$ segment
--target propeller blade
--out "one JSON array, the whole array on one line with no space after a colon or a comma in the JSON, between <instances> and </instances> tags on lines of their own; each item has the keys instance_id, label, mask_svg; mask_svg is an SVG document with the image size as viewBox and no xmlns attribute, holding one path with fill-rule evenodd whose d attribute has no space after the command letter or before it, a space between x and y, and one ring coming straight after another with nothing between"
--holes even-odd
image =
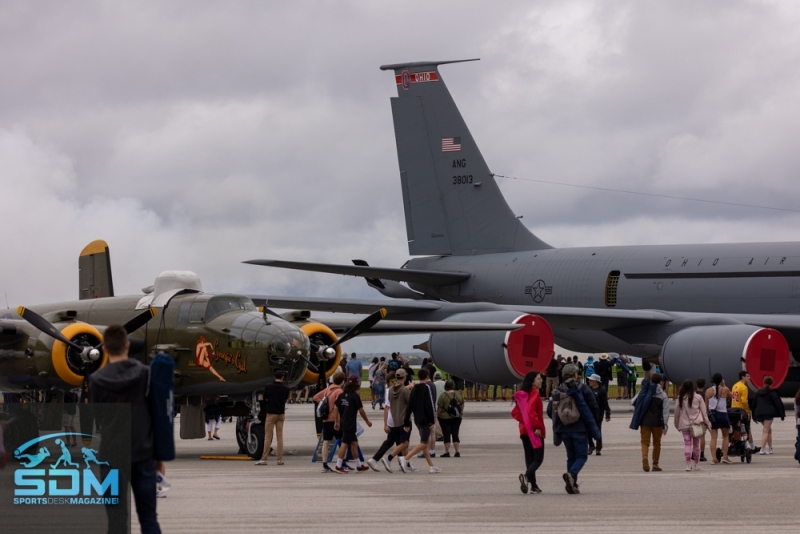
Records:
<instances>
[{"instance_id":1,"label":"propeller blade","mask_svg":"<svg viewBox=\"0 0 800 534\"><path fill-rule=\"evenodd\" d=\"M83 354L85 347L84 347L73 342L68 339L51 323L36 313L22 306L17 308L17 313L25 320L44 333L62 342Z\"/></svg>"},{"instance_id":2,"label":"propeller blade","mask_svg":"<svg viewBox=\"0 0 800 534\"><path fill-rule=\"evenodd\" d=\"M382 308L370 315L348 331L328 348L334 349L339 345L367 331L371 328L387 315L387 309Z\"/></svg>"},{"instance_id":3,"label":"propeller blade","mask_svg":"<svg viewBox=\"0 0 800 534\"><path fill-rule=\"evenodd\" d=\"M124 328L128 334L129 334L142 327L148 322L155 316L157 312L156 308L152 308L152 307L125 323Z\"/></svg>"}]
</instances>

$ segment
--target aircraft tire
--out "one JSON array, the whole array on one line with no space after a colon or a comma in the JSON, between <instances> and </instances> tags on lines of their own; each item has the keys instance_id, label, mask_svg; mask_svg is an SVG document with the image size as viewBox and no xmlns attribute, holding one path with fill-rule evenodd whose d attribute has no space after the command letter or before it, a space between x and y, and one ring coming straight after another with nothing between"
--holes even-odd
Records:
<instances>
[{"instance_id":1,"label":"aircraft tire","mask_svg":"<svg viewBox=\"0 0 800 534\"><path fill-rule=\"evenodd\" d=\"M265 430L263 424L254 424L251 426L249 438L245 444L246 454L254 459L261 459L263 453L264 443L264 434Z\"/></svg>"}]
</instances>

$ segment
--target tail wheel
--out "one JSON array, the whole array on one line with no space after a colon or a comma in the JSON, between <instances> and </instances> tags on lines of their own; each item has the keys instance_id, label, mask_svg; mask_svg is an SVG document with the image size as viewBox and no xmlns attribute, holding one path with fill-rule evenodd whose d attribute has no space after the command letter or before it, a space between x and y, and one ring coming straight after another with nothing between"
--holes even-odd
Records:
<instances>
[{"instance_id":1,"label":"tail wheel","mask_svg":"<svg viewBox=\"0 0 800 534\"><path fill-rule=\"evenodd\" d=\"M85 362L78 351L59 340L55 340L52 347L51 356L53 367L58 377L67 384L77 387L82 385L86 376L103 367L107 362L107 356L104 352L98 362ZM84 323L73 323L66 326L61 332L67 339L81 346L90 347L96 346L103 341L103 336L94 326Z\"/></svg>"}]
</instances>

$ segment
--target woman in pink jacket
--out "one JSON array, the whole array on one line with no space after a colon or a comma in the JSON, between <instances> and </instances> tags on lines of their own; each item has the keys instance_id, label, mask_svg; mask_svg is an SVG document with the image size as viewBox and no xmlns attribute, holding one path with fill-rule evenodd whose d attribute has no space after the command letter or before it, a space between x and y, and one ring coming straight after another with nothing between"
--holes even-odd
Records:
<instances>
[{"instance_id":1,"label":"woman in pink jacket","mask_svg":"<svg viewBox=\"0 0 800 534\"><path fill-rule=\"evenodd\" d=\"M523 493L529 493L529 485L531 494L541 493L541 489L537 486L535 475L537 469L542 465L544 454L544 448L545 428L543 416L543 404L538 391L542 386L542 375L534 370L526 374L520 389L514 396L516 404L511 413L512 417L519 422L519 431L525 454L526 472L519 475L520 488Z\"/></svg>"},{"instance_id":2,"label":"woman in pink jacket","mask_svg":"<svg viewBox=\"0 0 800 534\"><path fill-rule=\"evenodd\" d=\"M694 437L691 432L692 425L701 425L710 430L711 425L706 413L705 404L701 396L695 392L695 383L691 380L686 380L681 387L674 415L674 425L683 435L685 447L686 471L701 470L698 464L700 455L700 436Z\"/></svg>"}]
</instances>

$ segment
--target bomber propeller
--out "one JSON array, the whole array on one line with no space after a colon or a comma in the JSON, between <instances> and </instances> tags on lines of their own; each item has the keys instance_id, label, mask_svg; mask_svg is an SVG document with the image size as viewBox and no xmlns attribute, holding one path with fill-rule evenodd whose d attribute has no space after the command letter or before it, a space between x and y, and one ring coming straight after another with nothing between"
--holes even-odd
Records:
<instances>
[{"instance_id":1,"label":"bomber propeller","mask_svg":"<svg viewBox=\"0 0 800 534\"><path fill-rule=\"evenodd\" d=\"M57 340L62 342L80 353L82 358L85 362L89 362L98 360L100 356L100 349L104 346L102 342L94 347L88 347L77 344L67 338L50 322L38 314L27 308L20 306L17 311L20 316L34 327ZM125 323L124 328L129 334L143 326L156 315L156 308L150 308Z\"/></svg>"},{"instance_id":2,"label":"bomber propeller","mask_svg":"<svg viewBox=\"0 0 800 534\"><path fill-rule=\"evenodd\" d=\"M353 327L340 337L332 344L327 346L323 345L317 347L316 354L319 363L335 358L335 350L339 345L360 335L369 330L387 315L387 310L382 308L371 314ZM307 359L308 366L315 372L319 372L319 369Z\"/></svg>"}]
</instances>

